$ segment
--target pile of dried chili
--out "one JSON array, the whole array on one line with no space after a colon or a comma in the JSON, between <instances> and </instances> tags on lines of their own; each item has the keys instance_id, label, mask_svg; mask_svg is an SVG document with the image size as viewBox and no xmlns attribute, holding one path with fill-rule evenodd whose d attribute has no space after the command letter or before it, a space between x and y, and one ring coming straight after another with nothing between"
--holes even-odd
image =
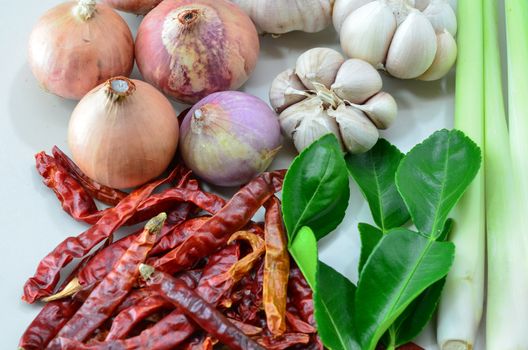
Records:
<instances>
[{"instance_id":1,"label":"pile of dried chili","mask_svg":"<svg viewBox=\"0 0 528 350\"><path fill-rule=\"evenodd\" d=\"M178 165L168 177L145 185L130 194L100 185L88 177L58 148L53 148L53 155L39 153L36 157L38 170L47 186L54 191L64 210L74 218L92 225L88 230L59 244L39 265L35 274L25 285L23 299L30 303L44 299L49 301L21 338L19 347L26 350L43 349L189 349L202 350L225 346L231 349L323 349L316 332L311 293L303 276L291 261L288 253L279 200L274 196L282 187L284 170L262 174L242 188L228 201L200 189L198 182L187 169ZM144 229L113 242L114 233L123 226L139 223L150 219ZM58 289L60 274L74 258L81 258L81 263ZM251 219L262 206L266 211L264 223L255 223ZM96 200L111 206L101 210L96 206Z\"/></svg>"}]
</instances>

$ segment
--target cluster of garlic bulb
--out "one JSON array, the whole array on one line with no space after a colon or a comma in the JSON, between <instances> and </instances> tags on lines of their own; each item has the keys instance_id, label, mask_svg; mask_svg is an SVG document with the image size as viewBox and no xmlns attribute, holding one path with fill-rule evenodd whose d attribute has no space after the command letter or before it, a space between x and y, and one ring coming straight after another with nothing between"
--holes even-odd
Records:
<instances>
[{"instance_id":1,"label":"cluster of garlic bulb","mask_svg":"<svg viewBox=\"0 0 528 350\"><path fill-rule=\"evenodd\" d=\"M270 91L270 99L272 106L278 114L283 134L293 140L296 149L300 152L322 136L329 133L335 134L346 151L353 153L364 153L375 145L379 137L379 129L387 129L397 116L397 105L392 96L385 92L381 92L382 80L378 71L367 62L357 59L346 59L338 52L328 48L315 48L304 53L298 58L295 69L287 70L278 75L273 82Z\"/></svg>"},{"instance_id":2,"label":"cluster of garlic bulb","mask_svg":"<svg viewBox=\"0 0 528 350\"><path fill-rule=\"evenodd\" d=\"M316 32L323 30L332 23L332 11L334 0L230 0L237 4L251 17L260 33L281 34L293 31Z\"/></svg>"},{"instance_id":3,"label":"cluster of garlic bulb","mask_svg":"<svg viewBox=\"0 0 528 350\"><path fill-rule=\"evenodd\" d=\"M446 75L454 64L457 54L457 46L454 38L457 28L457 21L455 13L448 0L336 0L333 16L334 25L340 36L342 49L349 57L362 59L370 63L379 69L384 69L392 76L402 79L417 79L429 81L439 79Z\"/></svg>"}]
</instances>

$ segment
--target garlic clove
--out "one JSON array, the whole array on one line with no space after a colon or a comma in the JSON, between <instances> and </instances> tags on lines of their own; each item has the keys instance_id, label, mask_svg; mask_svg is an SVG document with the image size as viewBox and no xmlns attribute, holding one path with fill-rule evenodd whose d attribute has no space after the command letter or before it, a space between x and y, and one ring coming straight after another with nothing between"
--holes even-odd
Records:
<instances>
[{"instance_id":1,"label":"garlic clove","mask_svg":"<svg viewBox=\"0 0 528 350\"><path fill-rule=\"evenodd\" d=\"M363 6L350 14L343 23L340 34L341 44L342 48L346 55L352 58L358 58L368 62L377 68L381 68L385 60L391 41L396 30L397 24L396 19L391 9L385 2L379 1L374 1Z\"/></svg>"},{"instance_id":2,"label":"garlic clove","mask_svg":"<svg viewBox=\"0 0 528 350\"><path fill-rule=\"evenodd\" d=\"M341 144L339 129L336 120L328 115L327 111L322 110L317 114L312 114L306 115L298 126L293 134L293 141L296 148L299 152L301 152L315 141L326 134L333 133Z\"/></svg>"},{"instance_id":3,"label":"garlic clove","mask_svg":"<svg viewBox=\"0 0 528 350\"><path fill-rule=\"evenodd\" d=\"M431 0L415 0L415 4L414 7L419 10L422 11L426 9L429 4L430 4Z\"/></svg>"},{"instance_id":4,"label":"garlic clove","mask_svg":"<svg viewBox=\"0 0 528 350\"><path fill-rule=\"evenodd\" d=\"M304 100L289 107L282 112L279 116L279 121L283 135L291 139L296 129L301 122L305 117L316 116L320 115L324 111L323 102L317 97L313 97Z\"/></svg>"},{"instance_id":5,"label":"garlic clove","mask_svg":"<svg viewBox=\"0 0 528 350\"><path fill-rule=\"evenodd\" d=\"M336 0L334 7L333 14L333 23L335 28L338 33L340 33L343 23L348 16L353 12L364 5L375 0Z\"/></svg>"},{"instance_id":6,"label":"garlic clove","mask_svg":"<svg viewBox=\"0 0 528 350\"><path fill-rule=\"evenodd\" d=\"M446 75L455 63L457 56L457 45L455 39L446 29L443 33L437 34L437 52L434 61L428 70L417 79L427 81L431 81L439 79Z\"/></svg>"},{"instance_id":7,"label":"garlic clove","mask_svg":"<svg viewBox=\"0 0 528 350\"><path fill-rule=\"evenodd\" d=\"M290 106L305 99L308 94L304 91L306 89L292 68L287 70L282 72L276 77L271 86L269 95L271 104L273 108L277 113L281 113L285 109Z\"/></svg>"},{"instance_id":8,"label":"garlic clove","mask_svg":"<svg viewBox=\"0 0 528 350\"><path fill-rule=\"evenodd\" d=\"M380 92L369 99L364 105L354 106L356 107L364 112L368 117L376 126L379 129L386 129L390 127L396 118L398 110L397 104L393 97L388 93L384 92Z\"/></svg>"},{"instance_id":9,"label":"garlic clove","mask_svg":"<svg viewBox=\"0 0 528 350\"><path fill-rule=\"evenodd\" d=\"M423 13L413 8L408 16L397 29L392 40L388 53L386 63L386 70L393 76L402 79L411 79L416 78L424 73L430 67L434 60L437 48L436 34L431 24Z\"/></svg>"},{"instance_id":10,"label":"garlic clove","mask_svg":"<svg viewBox=\"0 0 528 350\"><path fill-rule=\"evenodd\" d=\"M308 32L317 32L323 30L331 24L332 20L332 12L333 0L290 0L286 1L268 0L230 0L238 5L249 15L256 25L260 33L281 34L297 30Z\"/></svg>"},{"instance_id":11,"label":"garlic clove","mask_svg":"<svg viewBox=\"0 0 528 350\"><path fill-rule=\"evenodd\" d=\"M457 19L455 13L453 9L446 0L432 0L428 7L422 12L428 19L437 33L442 33L446 29L453 37L456 35L457 27Z\"/></svg>"},{"instance_id":12,"label":"garlic clove","mask_svg":"<svg viewBox=\"0 0 528 350\"><path fill-rule=\"evenodd\" d=\"M309 89L316 89L312 83L313 82L320 83L329 88L335 80L338 71L345 60L341 54L335 50L327 48L315 48L307 51L298 58L295 71L297 75L305 86Z\"/></svg>"},{"instance_id":13,"label":"garlic clove","mask_svg":"<svg viewBox=\"0 0 528 350\"><path fill-rule=\"evenodd\" d=\"M382 86L382 80L380 75L378 72L372 65L365 61L358 59L349 59L343 64L339 70L335 81L331 88L337 96L344 100L354 103L362 103L381 90Z\"/></svg>"},{"instance_id":14,"label":"garlic clove","mask_svg":"<svg viewBox=\"0 0 528 350\"><path fill-rule=\"evenodd\" d=\"M335 110L331 109L327 111L328 115L334 118L338 124L341 137L346 149L353 154L357 154L366 152L374 146L379 138L379 133L377 128L367 116L361 111L351 106L347 106L342 104Z\"/></svg>"}]
</instances>

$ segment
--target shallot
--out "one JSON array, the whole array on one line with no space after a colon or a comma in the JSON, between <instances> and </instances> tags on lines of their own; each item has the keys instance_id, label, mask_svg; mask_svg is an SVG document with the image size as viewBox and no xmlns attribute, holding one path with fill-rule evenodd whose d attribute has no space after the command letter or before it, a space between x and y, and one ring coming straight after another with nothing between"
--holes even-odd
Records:
<instances>
[{"instance_id":1,"label":"shallot","mask_svg":"<svg viewBox=\"0 0 528 350\"><path fill-rule=\"evenodd\" d=\"M124 77L117 77L108 80L88 93L78 104L72 114L69 125L68 142L74 160L85 174L104 185L116 188L127 188L140 185L160 175L167 167L174 156L178 144L179 128L176 115L171 104L165 96L152 86L142 81L129 79Z\"/></svg>"},{"instance_id":2,"label":"shallot","mask_svg":"<svg viewBox=\"0 0 528 350\"><path fill-rule=\"evenodd\" d=\"M231 91L216 93L208 96L195 105L187 114L181 126L180 148L183 160L198 176L213 184L221 186L234 186L244 184L268 167L281 147L281 139L280 128L277 116L266 103L254 96L242 92Z\"/></svg>"},{"instance_id":3,"label":"shallot","mask_svg":"<svg viewBox=\"0 0 528 350\"><path fill-rule=\"evenodd\" d=\"M29 63L34 75L42 87L48 91L65 98L74 99L80 99L89 91L111 77L120 75L127 76L131 73L134 62L134 47L132 35L126 23L115 11L105 4L96 4L95 0L80 0L77 2L71 1L63 3L51 9L41 17L31 33L29 41Z\"/></svg>"},{"instance_id":4,"label":"shallot","mask_svg":"<svg viewBox=\"0 0 528 350\"><path fill-rule=\"evenodd\" d=\"M259 52L259 41L256 29L250 18L236 5L224 0L165 0L146 16L139 27L136 42L136 54L138 67L145 80L180 102L193 103L214 92L237 89L247 80L255 67Z\"/></svg>"},{"instance_id":5,"label":"shallot","mask_svg":"<svg viewBox=\"0 0 528 350\"><path fill-rule=\"evenodd\" d=\"M144 15L146 14L159 4L163 0L103 0L103 2L112 7L118 10L126 12L133 13L139 15Z\"/></svg>"}]
</instances>

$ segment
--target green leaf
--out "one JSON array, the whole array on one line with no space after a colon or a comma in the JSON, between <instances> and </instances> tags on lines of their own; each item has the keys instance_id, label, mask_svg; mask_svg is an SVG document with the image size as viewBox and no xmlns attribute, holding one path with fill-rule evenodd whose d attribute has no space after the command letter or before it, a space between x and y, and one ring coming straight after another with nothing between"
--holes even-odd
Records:
<instances>
[{"instance_id":1,"label":"green leaf","mask_svg":"<svg viewBox=\"0 0 528 350\"><path fill-rule=\"evenodd\" d=\"M345 157L348 170L359 186L369 205L375 223L385 232L392 228L398 227L406 223L410 218L408 211L397 189L395 181L395 175L399 165L404 156L397 148L384 139L380 139L374 147L366 153L357 155L350 154Z\"/></svg>"},{"instance_id":2,"label":"green leaf","mask_svg":"<svg viewBox=\"0 0 528 350\"><path fill-rule=\"evenodd\" d=\"M437 308L446 279L442 278L428 288L417 298L411 303L404 312L395 322L392 327L394 327L396 331L396 346L399 346L408 343L421 333L432 317Z\"/></svg>"},{"instance_id":3,"label":"green leaf","mask_svg":"<svg viewBox=\"0 0 528 350\"><path fill-rule=\"evenodd\" d=\"M361 349L372 350L391 325L404 311L410 303L432 284L446 276L453 261L454 255L454 244L447 242L438 242L409 230L402 228L392 230L384 236L367 261L361 274L356 293L355 307L357 332L360 336Z\"/></svg>"},{"instance_id":4,"label":"green leaf","mask_svg":"<svg viewBox=\"0 0 528 350\"><path fill-rule=\"evenodd\" d=\"M438 237L445 224L448 214L463 194L478 172L481 162L481 152L477 145L460 131L456 130L442 130L436 132L422 143L414 147L401 162L396 175L397 187L405 202L415 225L420 232Z\"/></svg>"},{"instance_id":5,"label":"green leaf","mask_svg":"<svg viewBox=\"0 0 528 350\"><path fill-rule=\"evenodd\" d=\"M368 258L383 236L383 232L377 228L371 225L364 223L359 223L358 227L361 240L361 245L360 258L358 268L358 275L361 275L361 272Z\"/></svg>"},{"instance_id":6,"label":"green leaf","mask_svg":"<svg viewBox=\"0 0 528 350\"><path fill-rule=\"evenodd\" d=\"M323 343L328 349L335 350L360 350L359 344L357 343L354 331L354 303L356 287L345 277L330 267L323 263L319 262L317 287L314 296L315 318L317 322L317 329Z\"/></svg>"},{"instance_id":7,"label":"green leaf","mask_svg":"<svg viewBox=\"0 0 528 350\"><path fill-rule=\"evenodd\" d=\"M310 226L318 240L334 230L343 220L350 196L348 175L342 152L339 143L332 133L321 138L297 156L291 165L285 177L282 195L283 199L283 215L290 242L302 226Z\"/></svg>"},{"instance_id":8,"label":"green leaf","mask_svg":"<svg viewBox=\"0 0 528 350\"><path fill-rule=\"evenodd\" d=\"M299 231L289 249L290 253L305 277L312 290L316 290L316 276L318 257L318 250L316 238L312 230L308 227L302 227Z\"/></svg>"}]
</instances>

